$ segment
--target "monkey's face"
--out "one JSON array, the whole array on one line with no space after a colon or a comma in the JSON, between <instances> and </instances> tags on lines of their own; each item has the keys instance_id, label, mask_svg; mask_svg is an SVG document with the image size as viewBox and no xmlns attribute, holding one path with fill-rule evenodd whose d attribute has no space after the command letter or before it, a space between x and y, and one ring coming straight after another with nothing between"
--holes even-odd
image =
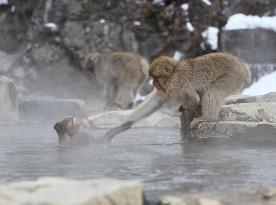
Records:
<instances>
[{"instance_id":1,"label":"monkey's face","mask_svg":"<svg viewBox=\"0 0 276 205\"><path fill-rule=\"evenodd\" d=\"M66 118L63 120L59 122L58 122L54 125L54 129L55 129L58 135L59 139L59 144L63 144L67 136L72 137L71 129L70 129L72 126L73 122L73 118L71 116L70 118Z\"/></svg>"},{"instance_id":2,"label":"monkey's face","mask_svg":"<svg viewBox=\"0 0 276 205\"><path fill-rule=\"evenodd\" d=\"M84 70L88 72L89 74L94 76L95 74L95 64L98 58L99 54L100 53L91 53L89 54L88 54L84 61L83 66Z\"/></svg>"},{"instance_id":3,"label":"monkey's face","mask_svg":"<svg viewBox=\"0 0 276 205\"><path fill-rule=\"evenodd\" d=\"M74 136L81 132L85 130L89 124L89 122L84 118L83 118L68 117L63 120L59 122L58 122L54 125L54 129L55 129L58 135L59 139L59 144L63 144L66 138L69 137L70 137L72 140Z\"/></svg>"},{"instance_id":4,"label":"monkey's face","mask_svg":"<svg viewBox=\"0 0 276 205\"><path fill-rule=\"evenodd\" d=\"M161 56L160 58L154 59L150 66L149 70L149 74L153 79L153 85L159 90L165 90L166 86L168 80L174 72L177 62L173 59L165 56Z\"/></svg>"}]
</instances>

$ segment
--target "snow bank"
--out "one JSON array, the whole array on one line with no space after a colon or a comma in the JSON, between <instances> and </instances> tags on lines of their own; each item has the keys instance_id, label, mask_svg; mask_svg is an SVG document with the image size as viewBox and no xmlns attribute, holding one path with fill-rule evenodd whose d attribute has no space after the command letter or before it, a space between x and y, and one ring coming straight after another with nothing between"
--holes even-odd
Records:
<instances>
[{"instance_id":1,"label":"snow bank","mask_svg":"<svg viewBox=\"0 0 276 205\"><path fill-rule=\"evenodd\" d=\"M5 5L9 4L8 1L9 0L0 0L0 6L1 4Z\"/></svg>"},{"instance_id":2,"label":"snow bank","mask_svg":"<svg viewBox=\"0 0 276 205\"><path fill-rule=\"evenodd\" d=\"M232 15L228 20L227 23L224 28L226 29L224 30L246 29L251 29L260 28L265 29L272 30L276 32L276 16L271 17L265 16L261 17L257 16L247 16L243 14L234 14L236 15Z\"/></svg>"},{"instance_id":3,"label":"snow bank","mask_svg":"<svg viewBox=\"0 0 276 205\"><path fill-rule=\"evenodd\" d=\"M218 28L214 27L208 27L208 29L206 29L203 33L202 31L202 36L207 39L207 42L212 46L210 47L214 50L217 49L218 43Z\"/></svg>"},{"instance_id":4,"label":"snow bank","mask_svg":"<svg viewBox=\"0 0 276 205\"><path fill-rule=\"evenodd\" d=\"M276 70L275 72L268 74L260 78L257 82L253 84L248 88L245 89L242 93L242 94L247 95L261 95L265 94L269 92L276 92Z\"/></svg>"},{"instance_id":5,"label":"snow bank","mask_svg":"<svg viewBox=\"0 0 276 205\"><path fill-rule=\"evenodd\" d=\"M209 6L213 4L208 0L202 0L202 2L203 2L207 5Z\"/></svg>"}]
</instances>

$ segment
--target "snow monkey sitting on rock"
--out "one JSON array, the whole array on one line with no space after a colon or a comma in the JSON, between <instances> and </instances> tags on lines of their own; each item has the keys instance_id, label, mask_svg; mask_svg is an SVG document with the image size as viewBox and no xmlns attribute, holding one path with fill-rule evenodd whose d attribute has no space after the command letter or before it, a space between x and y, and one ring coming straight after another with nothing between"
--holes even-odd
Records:
<instances>
[{"instance_id":1,"label":"snow monkey sitting on rock","mask_svg":"<svg viewBox=\"0 0 276 205\"><path fill-rule=\"evenodd\" d=\"M104 139L109 141L117 134L131 128L132 125L152 113L167 101L175 101L184 109L182 112L182 133L185 137L189 137L190 130L196 127L199 123L207 121L217 121L220 108L227 96L234 94L240 90L244 85L250 82L251 75L247 65L244 61L230 54L222 53L213 53L191 59L177 61L170 57L162 56L155 59L151 64L149 70L149 75L153 78L154 90L142 104L138 105L135 109L124 111L114 111L113 114L118 115L128 112L126 119L122 124L110 130L105 134ZM109 115L111 112L101 114Z\"/></svg>"},{"instance_id":2,"label":"snow monkey sitting on rock","mask_svg":"<svg viewBox=\"0 0 276 205\"><path fill-rule=\"evenodd\" d=\"M133 107L136 94L138 93L141 86L147 77L148 75L148 70L149 66L147 61L142 57L138 55L133 53L123 52L115 52L113 53L102 54L100 53L91 53L86 56L84 63L84 68L89 73L96 77L96 79L104 85L104 92L105 108L109 110L114 108L129 109Z\"/></svg>"}]
</instances>

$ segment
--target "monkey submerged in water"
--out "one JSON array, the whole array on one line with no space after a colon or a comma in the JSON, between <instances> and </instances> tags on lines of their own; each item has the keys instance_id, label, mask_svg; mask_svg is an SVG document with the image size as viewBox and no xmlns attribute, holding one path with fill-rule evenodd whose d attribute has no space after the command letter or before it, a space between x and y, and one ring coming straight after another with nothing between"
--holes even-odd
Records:
<instances>
[{"instance_id":1,"label":"monkey submerged in water","mask_svg":"<svg viewBox=\"0 0 276 205\"><path fill-rule=\"evenodd\" d=\"M248 66L244 61L230 54L222 53L213 53L190 59L178 61L166 56L162 56L154 59L149 68L149 74L153 79L154 90L146 100L134 109L132 111L125 122L118 126L111 129L104 135L104 139L111 141L114 136L131 128L132 125L147 116L151 114L160 107L165 101L174 101L180 104L183 109L185 109L187 122L185 123L189 130L195 128L200 122L211 121L217 121L220 108L223 104L226 97L236 93L246 84L250 83L251 75ZM199 117L194 117L195 113L200 113Z\"/></svg>"}]
</instances>

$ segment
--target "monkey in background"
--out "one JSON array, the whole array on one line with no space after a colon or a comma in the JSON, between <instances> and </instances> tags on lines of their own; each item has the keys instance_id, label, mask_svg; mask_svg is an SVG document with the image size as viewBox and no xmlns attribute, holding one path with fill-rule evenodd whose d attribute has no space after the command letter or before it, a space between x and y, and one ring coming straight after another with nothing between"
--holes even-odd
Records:
<instances>
[{"instance_id":1,"label":"monkey in background","mask_svg":"<svg viewBox=\"0 0 276 205\"><path fill-rule=\"evenodd\" d=\"M104 93L105 107L107 110L119 108L124 109L129 109L133 107L135 102L135 97L144 82L148 76L148 72L149 64L144 58L139 55L133 53L123 52L115 52L113 53L108 53L104 54L98 53L92 53L88 54L84 61L84 65L83 66L86 71L96 77L97 80L101 82L104 86Z\"/></svg>"},{"instance_id":2,"label":"monkey in background","mask_svg":"<svg viewBox=\"0 0 276 205\"><path fill-rule=\"evenodd\" d=\"M177 61L170 57L162 56L154 60L151 64L149 70L149 74L153 79L154 90L146 100L132 111L124 123L110 130L105 134L104 139L110 141L115 135L131 128L132 125L152 113L162 105L165 101L175 101L181 105L183 114L181 118L182 124L182 133L183 137L190 137L190 130L196 127L200 122L209 121L217 121L220 108L223 104L225 98L230 95L234 94L240 90L244 85L250 83L251 75L249 69L244 61L230 54L222 53L213 53L190 59Z\"/></svg>"}]
</instances>

